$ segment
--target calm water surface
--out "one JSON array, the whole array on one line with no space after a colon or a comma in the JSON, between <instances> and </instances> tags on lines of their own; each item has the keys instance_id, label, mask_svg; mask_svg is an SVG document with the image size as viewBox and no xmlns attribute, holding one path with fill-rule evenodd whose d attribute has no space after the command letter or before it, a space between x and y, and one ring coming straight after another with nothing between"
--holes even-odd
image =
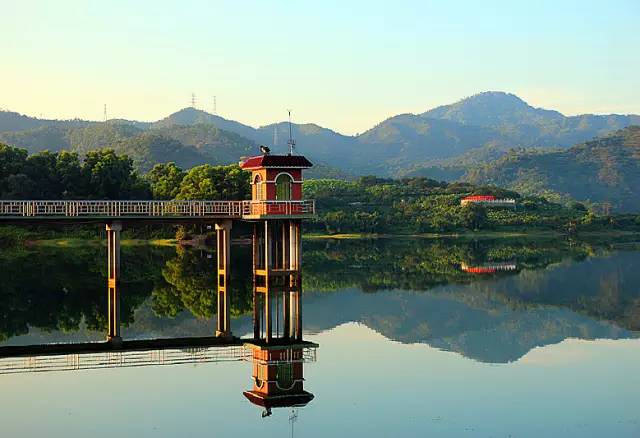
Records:
<instances>
[{"instance_id":1,"label":"calm water surface","mask_svg":"<svg viewBox=\"0 0 640 438\"><path fill-rule=\"evenodd\" d=\"M241 393L251 388L251 362L245 361L36 373L0 374L2 436L106 436L309 436L462 436L505 437L572 436L640 436L640 252L638 244L605 244L574 242L494 241L472 242L379 240L375 241L304 242L304 338L320 344L315 362L304 363L305 389L316 396L305 408L276 408L268 418ZM106 301L104 249L96 245L79 248L6 249L0 253L4 274L0 280L1 346L104 339ZM130 339L211 335L214 329L213 253L172 248L128 247L123 252L123 336ZM251 294L249 249L234 245L233 333L247 336L251 330Z\"/></svg>"}]
</instances>

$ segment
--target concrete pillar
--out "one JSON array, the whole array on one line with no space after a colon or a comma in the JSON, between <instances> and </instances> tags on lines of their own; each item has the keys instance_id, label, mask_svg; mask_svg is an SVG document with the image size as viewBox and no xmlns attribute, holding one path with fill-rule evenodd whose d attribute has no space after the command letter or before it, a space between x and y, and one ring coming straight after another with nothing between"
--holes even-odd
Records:
<instances>
[{"instance_id":1,"label":"concrete pillar","mask_svg":"<svg viewBox=\"0 0 640 438\"><path fill-rule=\"evenodd\" d=\"M107 238L108 274L108 327L107 340L115 344L120 344L122 340L120 332L120 298L119 294L120 276L120 233L122 229L122 224L118 220L106 225Z\"/></svg>"},{"instance_id":2,"label":"concrete pillar","mask_svg":"<svg viewBox=\"0 0 640 438\"><path fill-rule=\"evenodd\" d=\"M258 257L259 246L258 231L258 225L254 223L253 227L252 244L252 271L253 293L252 291L253 299L253 319L254 339L256 340L260 338L261 325L259 303L259 298L257 290L257 281Z\"/></svg>"},{"instance_id":3,"label":"concrete pillar","mask_svg":"<svg viewBox=\"0 0 640 438\"><path fill-rule=\"evenodd\" d=\"M265 220L264 223L264 241L265 253L264 257L265 267L265 291L264 295L265 309L264 317L265 325L265 342L268 343L272 340L272 329L271 306L270 281L270 271L272 268L271 252L272 244L272 236L270 232L269 221Z\"/></svg>"},{"instance_id":4,"label":"concrete pillar","mask_svg":"<svg viewBox=\"0 0 640 438\"><path fill-rule=\"evenodd\" d=\"M293 249L291 252L291 260L295 270L290 278L290 282L295 290L295 308L296 316L294 336L296 340L302 340L302 310L301 306L302 284L302 280L301 269L302 265L301 256L302 252L301 243L301 222L298 220L292 220L291 223L292 229L291 234L293 237Z\"/></svg>"},{"instance_id":5,"label":"concrete pillar","mask_svg":"<svg viewBox=\"0 0 640 438\"><path fill-rule=\"evenodd\" d=\"M216 223L215 227L217 236L217 325L216 336L221 337L231 337L229 292L228 285L231 267L230 262L231 236L232 220L225 220Z\"/></svg>"}]
</instances>

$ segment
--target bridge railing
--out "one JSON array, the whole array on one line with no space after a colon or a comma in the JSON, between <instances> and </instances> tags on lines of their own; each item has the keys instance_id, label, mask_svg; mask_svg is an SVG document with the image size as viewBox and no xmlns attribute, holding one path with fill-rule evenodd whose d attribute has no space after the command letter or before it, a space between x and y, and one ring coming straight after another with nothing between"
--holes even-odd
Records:
<instances>
[{"instance_id":1,"label":"bridge railing","mask_svg":"<svg viewBox=\"0 0 640 438\"><path fill-rule=\"evenodd\" d=\"M0 200L0 217L149 217L221 217L240 218L244 216L269 215L306 215L315 213L314 201L172 201L102 200Z\"/></svg>"}]
</instances>

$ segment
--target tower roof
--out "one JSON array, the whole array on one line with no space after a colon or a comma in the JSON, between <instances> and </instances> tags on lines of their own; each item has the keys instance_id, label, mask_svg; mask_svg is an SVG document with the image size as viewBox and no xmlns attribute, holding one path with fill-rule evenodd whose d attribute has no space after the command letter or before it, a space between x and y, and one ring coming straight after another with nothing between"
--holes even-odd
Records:
<instances>
[{"instance_id":1,"label":"tower roof","mask_svg":"<svg viewBox=\"0 0 640 438\"><path fill-rule=\"evenodd\" d=\"M298 155L260 155L243 159L240 163L240 167L247 170L261 168L311 168L313 165L306 157Z\"/></svg>"}]
</instances>

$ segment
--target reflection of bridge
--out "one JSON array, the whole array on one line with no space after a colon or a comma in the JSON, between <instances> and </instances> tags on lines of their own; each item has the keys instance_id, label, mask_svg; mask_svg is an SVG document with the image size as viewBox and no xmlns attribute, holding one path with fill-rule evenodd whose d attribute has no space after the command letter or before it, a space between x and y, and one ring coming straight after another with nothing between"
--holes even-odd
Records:
<instances>
[{"instance_id":1,"label":"reflection of bridge","mask_svg":"<svg viewBox=\"0 0 640 438\"><path fill-rule=\"evenodd\" d=\"M114 349L107 343L97 343L55 344L30 346L0 347L0 374L12 374L16 373L62 371L125 367L132 367L194 363L223 362L249 360L253 357L252 353L254 346L253 340L236 339L228 340L213 337L203 338L159 339L154 340L124 341L118 349ZM315 362L317 344L303 341L280 348L289 352L288 356L290 362Z\"/></svg>"},{"instance_id":2,"label":"reflection of bridge","mask_svg":"<svg viewBox=\"0 0 640 438\"><path fill-rule=\"evenodd\" d=\"M303 363L316 361L316 344L304 341L288 342L284 339L276 340L267 346L263 340L247 340L210 337L204 338L162 339L134 341L123 341L116 350L110 342L97 343L36 345L32 346L0 347L0 375L35 372L69 371L98 369L224 362L252 361L252 373L253 389L243 393L250 402L265 409L262 416L269 416L272 408L307 405L315 396L303 389Z\"/></svg>"}]
</instances>

